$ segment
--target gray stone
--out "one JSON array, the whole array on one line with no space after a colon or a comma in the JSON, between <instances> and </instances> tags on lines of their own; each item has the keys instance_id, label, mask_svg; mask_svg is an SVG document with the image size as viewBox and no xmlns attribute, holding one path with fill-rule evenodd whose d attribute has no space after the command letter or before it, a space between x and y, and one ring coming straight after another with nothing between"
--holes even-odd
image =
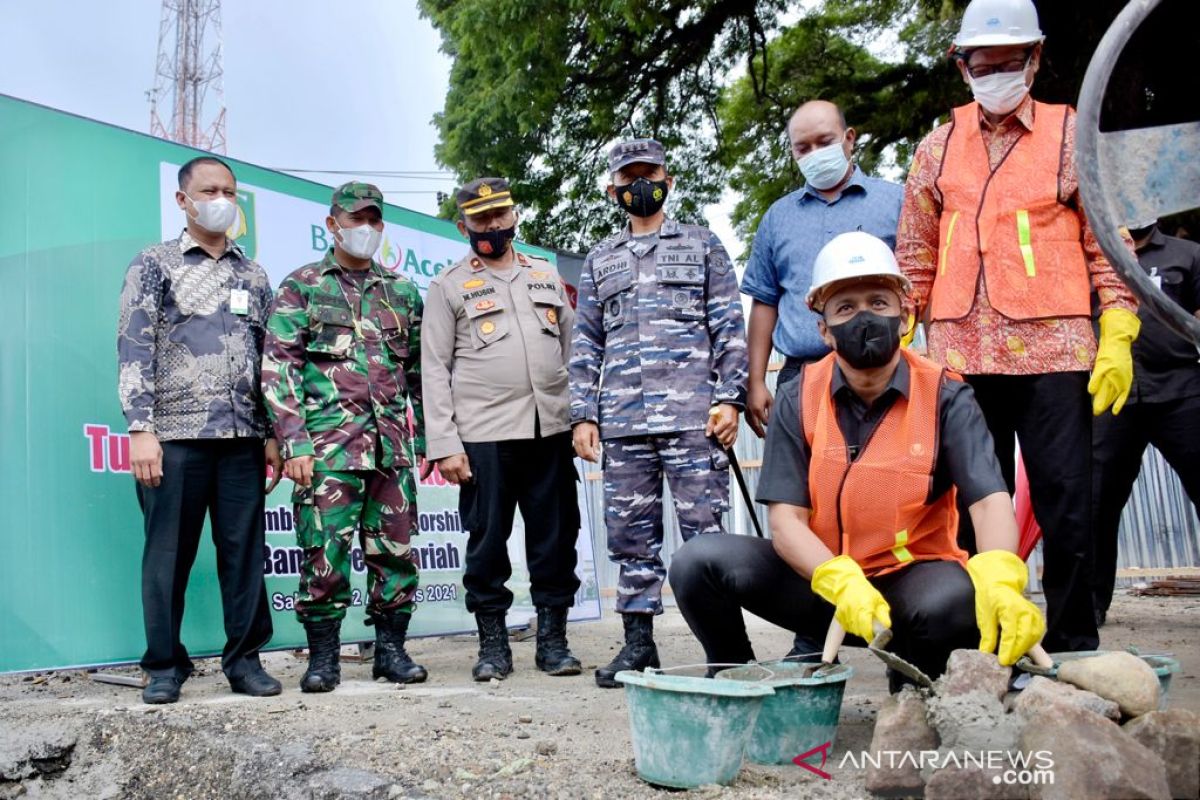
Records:
<instances>
[{"instance_id":1,"label":"gray stone","mask_svg":"<svg viewBox=\"0 0 1200 800\"><path fill-rule=\"evenodd\" d=\"M868 764L865 777L867 790L877 795L888 797L920 795L925 784L917 765L910 763L901 763L898 757L892 764L881 753L912 753L915 759L921 751L935 750L938 746L937 732L928 724L925 701L922 696L909 686L886 701L878 713L870 748L873 758L880 760L880 766Z\"/></svg>"},{"instance_id":2,"label":"gray stone","mask_svg":"<svg viewBox=\"0 0 1200 800\"><path fill-rule=\"evenodd\" d=\"M959 768L952 766L945 767L933 772L927 781L924 796L926 800L978 800L983 797L992 800L1027 800L1029 796L1028 787L1016 782L1005 782L1001 770L988 770L972 765Z\"/></svg>"},{"instance_id":3,"label":"gray stone","mask_svg":"<svg viewBox=\"0 0 1200 800\"><path fill-rule=\"evenodd\" d=\"M393 782L375 773L360 769L344 767L338 767L313 775L309 781L309 788L313 800L339 800L343 798L359 800L386 800Z\"/></svg>"},{"instance_id":4,"label":"gray stone","mask_svg":"<svg viewBox=\"0 0 1200 800\"><path fill-rule=\"evenodd\" d=\"M1200 798L1200 714L1180 709L1174 710L1153 711L1127 722L1123 730L1162 758L1166 766L1168 784L1173 798Z\"/></svg>"},{"instance_id":5,"label":"gray stone","mask_svg":"<svg viewBox=\"0 0 1200 800\"><path fill-rule=\"evenodd\" d=\"M1064 660L1058 669L1058 679L1094 693L1102 697L1116 702L1125 716L1135 717L1157 709L1159 701L1159 682L1155 671L1142 659L1127 652L1119 651L1095 656Z\"/></svg>"},{"instance_id":6,"label":"gray stone","mask_svg":"<svg viewBox=\"0 0 1200 800\"><path fill-rule=\"evenodd\" d=\"M1029 786L1032 800L1076 800L1080 798L1121 798L1131 800L1166 800L1170 797L1165 767L1161 758L1127 734L1115 723L1097 714L1078 708L1065 706L1037 713L1029 719L1020 737L1020 751L1030 754L1032 764L1037 769L1046 757L1052 761L1053 782Z\"/></svg>"},{"instance_id":7,"label":"gray stone","mask_svg":"<svg viewBox=\"0 0 1200 800\"><path fill-rule=\"evenodd\" d=\"M935 692L940 695L959 695L977 691L983 691L994 695L998 699L1002 699L1007 691L1012 668L1001 666L995 655L972 649L961 649L952 652L948 660L945 673L935 683Z\"/></svg>"},{"instance_id":8,"label":"gray stone","mask_svg":"<svg viewBox=\"0 0 1200 800\"><path fill-rule=\"evenodd\" d=\"M1000 700L989 690L955 695L936 695L928 701L928 720L937 731L942 747L958 751L974 752L1000 750L1010 750L1015 747L1020 734L1021 718L1007 714Z\"/></svg>"},{"instance_id":9,"label":"gray stone","mask_svg":"<svg viewBox=\"0 0 1200 800\"><path fill-rule=\"evenodd\" d=\"M1119 721L1121 717L1120 709L1116 702L1101 697L1092 692L1079 689L1069 684L1035 675L1024 690L1018 694L1012 704L1012 711L1028 716L1032 716L1042 711L1051 711L1066 706L1078 708L1098 714L1114 721Z\"/></svg>"}]
</instances>

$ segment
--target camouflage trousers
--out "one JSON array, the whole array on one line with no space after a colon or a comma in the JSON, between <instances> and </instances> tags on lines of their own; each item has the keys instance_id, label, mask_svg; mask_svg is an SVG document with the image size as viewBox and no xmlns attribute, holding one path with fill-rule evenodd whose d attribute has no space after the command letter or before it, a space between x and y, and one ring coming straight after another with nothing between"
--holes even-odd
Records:
<instances>
[{"instance_id":1,"label":"camouflage trousers","mask_svg":"<svg viewBox=\"0 0 1200 800\"><path fill-rule=\"evenodd\" d=\"M367 612L370 618L396 609L411 613L418 581L417 564L409 542L417 527L416 486L411 468L392 468L368 471L315 471L311 489L296 488L294 495L297 543L304 551L296 613L301 622L343 620L352 598L350 582L352 547L357 530L367 573Z\"/></svg>"},{"instance_id":2,"label":"camouflage trousers","mask_svg":"<svg viewBox=\"0 0 1200 800\"><path fill-rule=\"evenodd\" d=\"M620 565L616 608L619 613L662 613L661 590L666 572L660 554L663 542L663 477L669 485L682 538L686 541L700 533L723 533L722 515L729 509L728 457L715 441L705 437L703 431L685 431L672 434L611 439L603 442L604 457L603 476L607 538L610 561Z\"/></svg>"}]
</instances>

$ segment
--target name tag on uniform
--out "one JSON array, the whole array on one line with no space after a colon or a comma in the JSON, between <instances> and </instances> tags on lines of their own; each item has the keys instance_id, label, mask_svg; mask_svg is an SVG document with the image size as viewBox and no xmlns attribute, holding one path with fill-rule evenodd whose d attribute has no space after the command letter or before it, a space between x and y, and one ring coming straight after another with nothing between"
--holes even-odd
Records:
<instances>
[{"instance_id":1,"label":"name tag on uniform","mask_svg":"<svg viewBox=\"0 0 1200 800\"><path fill-rule=\"evenodd\" d=\"M231 289L230 298L230 308L232 313L238 315L247 315L249 312L249 291L245 289Z\"/></svg>"}]
</instances>

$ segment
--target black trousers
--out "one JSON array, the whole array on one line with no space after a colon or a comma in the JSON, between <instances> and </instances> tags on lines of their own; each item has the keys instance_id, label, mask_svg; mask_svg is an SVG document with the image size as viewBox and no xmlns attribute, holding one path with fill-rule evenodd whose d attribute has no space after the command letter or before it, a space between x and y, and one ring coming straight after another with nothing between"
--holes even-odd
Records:
<instances>
[{"instance_id":1,"label":"black trousers","mask_svg":"<svg viewBox=\"0 0 1200 800\"><path fill-rule=\"evenodd\" d=\"M670 583L682 614L703 647L709 664L743 664L756 659L742 617L742 608L811 642L819 653L834 612L835 607L813 592L809 583L778 556L769 540L726 534L716 534L692 538L675 553L669 570ZM980 637L975 618L973 582L958 561L915 562L893 573L870 580L890 604L894 636L890 649L932 677L941 675L952 650L979 647ZM848 634L845 644L865 647L865 641Z\"/></svg>"},{"instance_id":2,"label":"black trousers","mask_svg":"<svg viewBox=\"0 0 1200 800\"><path fill-rule=\"evenodd\" d=\"M137 494L144 516L145 540L142 567L142 600L147 649L140 664L149 675L187 677L194 667L180 638L187 584L197 552L206 513L210 518L220 585L226 642L222 655L222 669L229 678L240 677L259 667L258 651L270 640L273 630L263 576L265 462L262 439L232 439L163 441L163 478L156 489L137 485Z\"/></svg>"},{"instance_id":3,"label":"black trousers","mask_svg":"<svg viewBox=\"0 0 1200 800\"><path fill-rule=\"evenodd\" d=\"M580 525L571 433L566 432L532 439L464 444L473 478L460 489L459 508L464 527L469 532L463 581L466 592L466 607L469 613L493 613L506 611L512 604L513 594L505 585L512 572L506 544L512 530L515 509L520 509L525 528L526 561L530 573L532 602L539 607L571 607L580 584L575 572L577 557L575 548Z\"/></svg>"},{"instance_id":4,"label":"black trousers","mask_svg":"<svg viewBox=\"0 0 1200 800\"><path fill-rule=\"evenodd\" d=\"M1043 532L1043 573L1041 582L1047 605L1047 632L1043 643L1049 652L1098 650L1099 640L1092 600L1093 538L1091 528L1092 481L1091 472L1092 405L1087 391L1088 373L1082 371L1023 376L997 375L966 375L992 434L997 457L1010 494L1015 490L1015 458L1014 437L1020 442L1034 515ZM976 553L974 530L967 509L960 508L959 545L971 553Z\"/></svg>"},{"instance_id":5,"label":"black trousers","mask_svg":"<svg viewBox=\"0 0 1200 800\"><path fill-rule=\"evenodd\" d=\"M1177 474L1192 503L1200 508L1200 397L1190 397L1168 402L1128 404L1117 417L1108 412L1093 419L1093 496L1095 544L1094 600L1098 609L1106 613L1112 601L1118 558L1118 536L1120 517L1139 473L1144 452L1149 443L1158 449Z\"/></svg>"}]
</instances>

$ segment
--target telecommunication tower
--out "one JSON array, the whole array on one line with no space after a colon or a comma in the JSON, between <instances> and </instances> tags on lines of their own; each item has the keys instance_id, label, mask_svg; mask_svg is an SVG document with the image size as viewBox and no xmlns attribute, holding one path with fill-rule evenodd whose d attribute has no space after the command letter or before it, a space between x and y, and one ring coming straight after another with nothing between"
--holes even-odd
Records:
<instances>
[{"instance_id":1,"label":"telecommunication tower","mask_svg":"<svg viewBox=\"0 0 1200 800\"><path fill-rule=\"evenodd\" d=\"M152 135L222 154L226 152L226 111L224 105L220 0L162 0L154 89L146 92L151 108L150 131Z\"/></svg>"}]
</instances>

